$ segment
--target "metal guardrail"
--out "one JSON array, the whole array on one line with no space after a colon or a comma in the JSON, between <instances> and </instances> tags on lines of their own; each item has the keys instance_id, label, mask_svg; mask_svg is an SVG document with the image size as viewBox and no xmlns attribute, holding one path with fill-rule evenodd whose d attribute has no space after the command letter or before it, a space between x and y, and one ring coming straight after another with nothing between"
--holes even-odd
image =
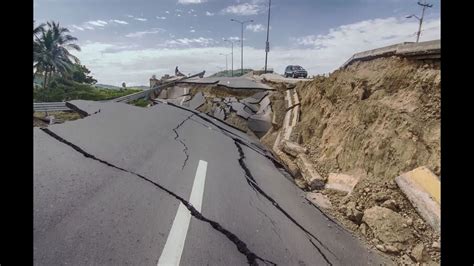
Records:
<instances>
[{"instance_id":1,"label":"metal guardrail","mask_svg":"<svg viewBox=\"0 0 474 266\"><path fill-rule=\"evenodd\" d=\"M104 102L121 102L128 103L132 101L144 98L149 98L150 93L155 93L163 88L176 83L180 81L198 76L202 78L206 72L202 70L202 72L186 77L174 80L170 82L159 85L147 90L127 95L120 97L107 101L101 101ZM66 102L43 102L41 103L33 103L33 108L35 112L44 112L63 111L67 111L72 110L66 106Z\"/></svg>"},{"instance_id":2,"label":"metal guardrail","mask_svg":"<svg viewBox=\"0 0 474 266\"><path fill-rule=\"evenodd\" d=\"M202 72L186 77L174 80L170 82L159 85L152 88L148 90L132 94L131 94L117 98L111 100L111 102L122 102L129 103L129 102L143 98L149 98L150 93L155 93L159 90L164 88L165 87L172 85L180 81L199 76L203 77L206 71L202 71Z\"/></svg>"},{"instance_id":3,"label":"metal guardrail","mask_svg":"<svg viewBox=\"0 0 474 266\"><path fill-rule=\"evenodd\" d=\"M45 112L62 111L66 111L71 109L67 107L65 102L43 102L41 103L33 103L33 108L35 112Z\"/></svg>"}]
</instances>

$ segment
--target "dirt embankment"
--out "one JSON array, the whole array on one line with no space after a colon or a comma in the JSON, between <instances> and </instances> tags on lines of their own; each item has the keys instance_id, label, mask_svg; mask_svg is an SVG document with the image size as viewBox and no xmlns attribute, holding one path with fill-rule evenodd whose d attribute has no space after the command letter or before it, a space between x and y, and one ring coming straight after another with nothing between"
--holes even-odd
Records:
<instances>
[{"instance_id":1,"label":"dirt embankment","mask_svg":"<svg viewBox=\"0 0 474 266\"><path fill-rule=\"evenodd\" d=\"M343 70L335 71L327 77L317 77L311 82L299 83L296 88L301 100L301 118L294 130L295 137L307 150L310 159L322 176L327 177L329 173L343 173L359 176L360 180L349 197L326 190L320 191L327 196L334 207L328 211L349 229L375 247L385 249L369 227L348 214L348 209L361 214L372 207L381 206L395 211L403 226L398 228L414 239L396 247L396 252L383 250L396 256L399 262L424 249L423 254L427 253L431 262L439 262L439 234L424 222L394 182L394 178L405 172L421 166L426 166L438 176L440 172L440 63L426 63L393 57L356 63ZM394 237L402 233L393 229ZM399 222L389 221L392 225Z\"/></svg>"},{"instance_id":2,"label":"dirt embankment","mask_svg":"<svg viewBox=\"0 0 474 266\"><path fill-rule=\"evenodd\" d=\"M297 88L302 104L301 119L295 129L295 134L300 134L302 143L310 150L311 158L326 174L331 171L349 171L361 168L370 179L390 180L404 172L426 164L438 177L440 173L440 72L439 65L430 65L419 62L395 58L389 58L357 63L344 70L332 73L329 77L318 77L314 81L300 84Z\"/></svg>"}]
</instances>

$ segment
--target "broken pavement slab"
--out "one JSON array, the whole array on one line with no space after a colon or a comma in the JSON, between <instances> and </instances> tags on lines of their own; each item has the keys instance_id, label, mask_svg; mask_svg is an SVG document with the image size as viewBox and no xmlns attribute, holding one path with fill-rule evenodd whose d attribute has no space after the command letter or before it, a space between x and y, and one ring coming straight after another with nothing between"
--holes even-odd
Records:
<instances>
[{"instance_id":1,"label":"broken pavement slab","mask_svg":"<svg viewBox=\"0 0 474 266\"><path fill-rule=\"evenodd\" d=\"M427 168L423 166L403 174L395 178L395 181L399 187L423 219L434 229L438 232L440 232L440 187L440 180Z\"/></svg>"},{"instance_id":2,"label":"broken pavement slab","mask_svg":"<svg viewBox=\"0 0 474 266\"><path fill-rule=\"evenodd\" d=\"M234 110L237 114L238 115L244 118L244 119L248 119L253 113L248 113L245 109L246 106L242 103L238 102L231 102L232 110Z\"/></svg>"},{"instance_id":3,"label":"broken pavement slab","mask_svg":"<svg viewBox=\"0 0 474 266\"><path fill-rule=\"evenodd\" d=\"M328 197L327 196L320 193L309 192L307 193L306 194L306 199L316 206L325 209L331 209L332 207L331 203Z\"/></svg>"},{"instance_id":4,"label":"broken pavement slab","mask_svg":"<svg viewBox=\"0 0 474 266\"><path fill-rule=\"evenodd\" d=\"M266 112L266 110L270 107L271 103L271 101L269 97L267 96L262 99L263 100L259 103L260 105L260 107L258 111L257 112L257 113L261 113Z\"/></svg>"},{"instance_id":5,"label":"broken pavement slab","mask_svg":"<svg viewBox=\"0 0 474 266\"><path fill-rule=\"evenodd\" d=\"M215 108L214 113L213 111L213 116L221 120L225 120L226 116L225 111L223 109L219 108Z\"/></svg>"},{"instance_id":6,"label":"broken pavement slab","mask_svg":"<svg viewBox=\"0 0 474 266\"><path fill-rule=\"evenodd\" d=\"M324 189L328 189L337 191L349 194L351 193L358 182L360 178L355 176L345 174L337 173L329 173L328 179Z\"/></svg>"},{"instance_id":7,"label":"broken pavement slab","mask_svg":"<svg viewBox=\"0 0 474 266\"><path fill-rule=\"evenodd\" d=\"M272 126L271 122L272 114L270 111L269 113L252 115L248 118L248 126L251 130L255 132L257 136L261 137L267 133L265 132L268 132Z\"/></svg>"},{"instance_id":8,"label":"broken pavement slab","mask_svg":"<svg viewBox=\"0 0 474 266\"><path fill-rule=\"evenodd\" d=\"M196 109L203 105L205 102L204 94L201 92L199 92L195 94L195 95L188 103L189 108L194 109Z\"/></svg>"},{"instance_id":9,"label":"broken pavement slab","mask_svg":"<svg viewBox=\"0 0 474 266\"><path fill-rule=\"evenodd\" d=\"M263 99L268 95L268 92L264 91L260 92L258 92L255 94L249 97L242 100L240 101L242 102L254 104L259 104L262 100Z\"/></svg>"},{"instance_id":10,"label":"broken pavement slab","mask_svg":"<svg viewBox=\"0 0 474 266\"><path fill-rule=\"evenodd\" d=\"M304 179L305 179L309 186L311 190L320 189L324 188L325 181L323 177L317 172L313 165L310 161L306 154L299 154L296 159L296 163L299 168Z\"/></svg>"},{"instance_id":11,"label":"broken pavement slab","mask_svg":"<svg viewBox=\"0 0 474 266\"><path fill-rule=\"evenodd\" d=\"M296 157L300 154L302 153L305 154L307 153L307 149L294 142L285 140L283 141L282 142L282 150L286 153L294 157Z\"/></svg>"}]
</instances>

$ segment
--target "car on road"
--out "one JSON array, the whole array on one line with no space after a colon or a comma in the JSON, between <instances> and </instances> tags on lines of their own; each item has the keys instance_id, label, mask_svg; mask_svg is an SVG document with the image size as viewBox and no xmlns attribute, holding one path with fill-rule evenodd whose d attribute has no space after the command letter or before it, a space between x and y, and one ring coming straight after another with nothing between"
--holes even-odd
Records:
<instances>
[{"instance_id":1,"label":"car on road","mask_svg":"<svg viewBox=\"0 0 474 266\"><path fill-rule=\"evenodd\" d=\"M308 75L306 70L302 67L298 65L290 65L286 67L284 75L286 79L287 78L289 77L296 78L301 77L306 78L307 76Z\"/></svg>"}]
</instances>

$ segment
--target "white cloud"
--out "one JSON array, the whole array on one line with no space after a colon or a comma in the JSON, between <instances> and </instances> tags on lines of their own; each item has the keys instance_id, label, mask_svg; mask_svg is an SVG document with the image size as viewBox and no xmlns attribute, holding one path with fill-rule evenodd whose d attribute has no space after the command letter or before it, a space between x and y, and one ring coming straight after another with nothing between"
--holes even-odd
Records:
<instances>
[{"instance_id":1,"label":"white cloud","mask_svg":"<svg viewBox=\"0 0 474 266\"><path fill-rule=\"evenodd\" d=\"M199 47L203 46L207 46L211 44L215 43L214 39L210 38L198 37L200 38L195 38L191 39L187 38L182 38L174 40L168 41L164 45L170 47L185 46L195 46Z\"/></svg>"},{"instance_id":2,"label":"white cloud","mask_svg":"<svg viewBox=\"0 0 474 266\"><path fill-rule=\"evenodd\" d=\"M206 2L206 0L178 0L178 3L183 4L198 4Z\"/></svg>"},{"instance_id":3,"label":"white cloud","mask_svg":"<svg viewBox=\"0 0 474 266\"><path fill-rule=\"evenodd\" d=\"M84 25L83 28L86 29L90 30L94 30L94 27L88 26L89 25Z\"/></svg>"},{"instance_id":4,"label":"white cloud","mask_svg":"<svg viewBox=\"0 0 474 266\"><path fill-rule=\"evenodd\" d=\"M259 32L264 31L267 29L261 24L250 24L246 26L246 29L250 30L254 32Z\"/></svg>"},{"instance_id":5,"label":"white cloud","mask_svg":"<svg viewBox=\"0 0 474 266\"><path fill-rule=\"evenodd\" d=\"M138 18L134 18L135 20L142 21L147 21L147 19L145 18L140 18L136 17Z\"/></svg>"},{"instance_id":6,"label":"white cloud","mask_svg":"<svg viewBox=\"0 0 474 266\"><path fill-rule=\"evenodd\" d=\"M134 17L133 15L127 15L127 17L131 18L135 18Z\"/></svg>"},{"instance_id":7,"label":"white cloud","mask_svg":"<svg viewBox=\"0 0 474 266\"><path fill-rule=\"evenodd\" d=\"M161 16L156 16L157 19L165 20L166 18L167 17Z\"/></svg>"},{"instance_id":8,"label":"white cloud","mask_svg":"<svg viewBox=\"0 0 474 266\"><path fill-rule=\"evenodd\" d=\"M193 33L197 32L193 29L189 31L192 33Z\"/></svg>"},{"instance_id":9,"label":"white cloud","mask_svg":"<svg viewBox=\"0 0 474 266\"><path fill-rule=\"evenodd\" d=\"M207 11L206 10L206 14L205 12L206 16L214 16L214 13Z\"/></svg>"},{"instance_id":10,"label":"white cloud","mask_svg":"<svg viewBox=\"0 0 474 266\"><path fill-rule=\"evenodd\" d=\"M85 30L83 29L85 28L81 27L75 25L72 25L72 27L78 30L83 31Z\"/></svg>"},{"instance_id":11,"label":"white cloud","mask_svg":"<svg viewBox=\"0 0 474 266\"><path fill-rule=\"evenodd\" d=\"M117 20L113 19L115 20L110 20L110 22L114 22L118 24L125 24L123 25L130 24L128 22L120 20Z\"/></svg>"},{"instance_id":12,"label":"white cloud","mask_svg":"<svg viewBox=\"0 0 474 266\"><path fill-rule=\"evenodd\" d=\"M230 44L223 42L217 47L217 42L207 37L175 39L164 42L162 46L157 48L141 49L132 48L126 49L119 49L116 45L100 43L89 43L81 44L82 52L74 52L91 71L94 76L101 83L120 85L124 80L128 84L146 84L153 73L159 76L173 73L175 67L178 63L183 73L196 73L206 69L207 74L211 74L224 64L218 53L230 53ZM311 36L300 36L293 39L294 47L271 47L268 59L269 66L281 74L287 65L296 64L303 66L312 75L327 73L338 68L355 53L366 50L407 41L415 41L416 37L414 33L417 29L417 22L393 18L386 18L363 21L330 29L326 34ZM244 46L244 68L262 69L265 57L264 47L257 48ZM420 41L426 41L440 38L440 18L425 21ZM240 49L234 48L234 69L240 68ZM114 48L116 52L104 53L103 52Z\"/></svg>"},{"instance_id":13,"label":"white cloud","mask_svg":"<svg viewBox=\"0 0 474 266\"><path fill-rule=\"evenodd\" d=\"M103 27L109 23L106 22L101 20L97 20L95 21L88 21L84 24L89 24L94 26Z\"/></svg>"},{"instance_id":14,"label":"white cloud","mask_svg":"<svg viewBox=\"0 0 474 266\"><path fill-rule=\"evenodd\" d=\"M155 34L165 31L162 29L156 28L158 29L154 29L147 31L142 31L130 33L126 35L125 36L125 37L132 38L140 38L144 36L144 35L151 34Z\"/></svg>"},{"instance_id":15,"label":"white cloud","mask_svg":"<svg viewBox=\"0 0 474 266\"><path fill-rule=\"evenodd\" d=\"M224 13L233 14L245 16L252 15L256 15L262 12L262 6L256 5L258 4L242 3L244 4L233 5L227 7L220 12Z\"/></svg>"},{"instance_id":16,"label":"white cloud","mask_svg":"<svg viewBox=\"0 0 474 266\"><path fill-rule=\"evenodd\" d=\"M169 11L165 11L166 14L170 14L170 12Z\"/></svg>"},{"instance_id":17,"label":"white cloud","mask_svg":"<svg viewBox=\"0 0 474 266\"><path fill-rule=\"evenodd\" d=\"M179 17L181 17L181 15L179 14L176 15Z\"/></svg>"}]
</instances>

